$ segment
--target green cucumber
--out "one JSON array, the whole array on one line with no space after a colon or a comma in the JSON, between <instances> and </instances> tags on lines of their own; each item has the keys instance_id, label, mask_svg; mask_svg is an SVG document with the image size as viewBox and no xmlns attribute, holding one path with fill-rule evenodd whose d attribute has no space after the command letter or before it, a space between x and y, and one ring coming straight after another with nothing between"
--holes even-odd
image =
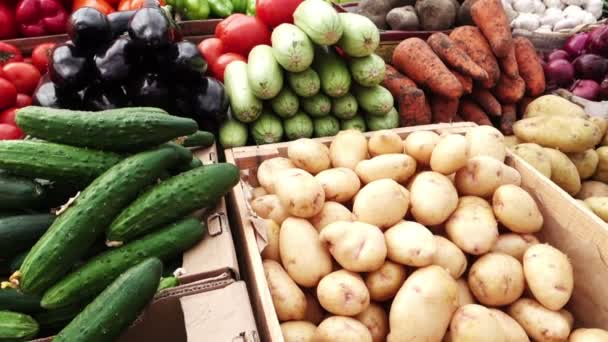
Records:
<instances>
[{"instance_id":1,"label":"green cucumber","mask_svg":"<svg viewBox=\"0 0 608 342\"><path fill-rule=\"evenodd\" d=\"M103 231L117 214L136 197L141 189L155 182L161 174L182 158L179 151L173 146L166 144L155 150L139 153L124 160L110 169L97 179L82 192L65 212L59 215L51 227L35 245L27 256L19 271L15 273L15 278L20 278L20 287L25 293L40 294L61 278L78 261L85 255L87 251L103 233Z\"/></svg>"},{"instance_id":2,"label":"green cucumber","mask_svg":"<svg viewBox=\"0 0 608 342\"><path fill-rule=\"evenodd\" d=\"M343 120L341 120L340 128L341 130L356 129L364 133L367 129L366 123L362 115L355 115L355 116L349 119Z\"/></svg>"},{"instance_id":3,"label":"green cucumber","mask_svg":"<svg viewBox=\"0 0 608 342\"><path fill-rule=\"evenodd\" d=\"M189 171L198 167L204 166L201 160L196 157L193 157L190 162L191 163L185 164L181 164L171 170L173 175ZM170 175L169 177L166 178L170 178Z\"/></svg>"},{"instance_id":4,"label":"green cucumber","mask_svg":"<svg viewBox=\"0 0 608 342\"><path fill-rule=\"evenodd\" d=\"M158 287L157 292L159 292L163 290L171 288L176 287L179 285L179 280L174 276L170 276L172 277L163 277L160 282Z\"/></svg>"},{"instance_id":5,"label":"green cucumber","mask_svg":"<svg viewBox=\"0 0 608 342\"><path fill-rule=\"evenodd\" d=\"M324 116L329 115L331 108L331 99L326 95L322 93L319 93L315 95L307 98L299 99L303 110L312 117L320 117Z\"/></svg>"},{"instance_id":6,"label":"green cucumber","mask_svg":"<svg viewBox=\"0 0 608 342\"><path fill-rule=\"evenodd\" d=\"M371 87L364 87L357 85L353 87L353 92L357 99L359 106L366 112L371 115L384 116L394 107L394 99L391 93L387 89L380 85L378 85Z\"/></svg>"},{"instance_id":7,"label":"green cucumber","mask_svg":"<svg viewBox=\"0 0 608 342\"><path fill-rule=\"evenodd\" d=\"M248 136L247 125L237 120L233 119L229 119L222 123L219 129L219 141L222 147L226 149L236 147L244 146L247 144Z\"/></svg>"},{"instance_id":8,"label":"green cucumber","mask_svg":"<svg viewBox=\"0 0 608 342\"><path fill-rule=\"evenodd\" d=\"M351 75L343 59L330 47L320 46L315 49L315 55L313 64L313 68L318 73L321 83L321 88L323 92L331 97L340 97L346 95L350 89L352 80Z\"/></svg>"},{"instance_id":9,"label":"green cucumber","mask_svg":"<svg viewBox=\"0 0 608 342\"><path fill-rule=\"evenodd\" d=\"M40 305L40 297L25 294L15 289L9 288L4 289L0 289L0 310L6 310L24 313L33 313L41 311L42 309Z\"/></svg>"},{"instance_id":10,"label":"green cucumber","mask_svg":"<svg viewBox=\"0 0 608 342\"><path fill-rule=\"evenodd\" d=\"M209 132L205 131L198 131L194 133L185 137L185 138L181 143L182 146L187 147L208 147L213 145L215 138L213 134Z\"/></svg>"},{"instance_id":11,"label":"green cucumber","mask_svg":"<svg viewBox=\"0 0 608 342\"><path fill-rule=\"evenodd\" d=\"M55 215L49 214L35 214L31 215L22 215L4 218L0 218L0 258L10 258L32 247L35 242L44 234L55 220Z\"/></svg>"},{"instance_id":12,"label":"green cucumber","mask_svg":"<svg viewBox=\"0 0 608 342\"><path fill-rule=\"evenodd\" d=\"M251 50L248 56L247 73L250 88L255 96L260 99L270 99L276 97L283 87L284 78L282 69L273 54L273 49L267 45L258 45Z\"/></svg>"},{"instance_id":13,"label":"green cucumber","mask_svg":"<svg viewBox=\"0 0 608 342\"><path fill-rule=\"evenodd\" d=\"M278 95L270 101L271 106L273 111L279 116L283 118L287 118L292 117L296 114L299 108L299 102L298 98L294 92L288 87L284 87Z\"/></svg>"},{"instance_id":14,"label":"green cucumber","mask_svg":"<svg viewBox=\"0 0 608 342\"><path fill-rule=\"evenodd\" d=\"M40 327L40 336L51 336L56 334L66 326L83 310L86 305L84 303L72 306L50 310L44 310L33 315L33 317L38 323Z\"/></svg>"},{"instance_id":15,"label":"green cucumber","mask_svg":"<svg viewBox=\"0 0 608 342\"><path fill-rule=\"evenodd\" d=\"M346 120L351 119L355 117L358 111L358 104L356 99L351 93L347 93L347 94L341 97L332 99L332 104L331 111L333 115L342 120Z\"/></svg>"},{"instance_id":16,"label":"green cucumber","mask_svg":"<svg viewBox=\"0 0 608 342\"><path fill-rule=\"evenodd\" d=\"M287 73L287 79L290 86L297 95L301 97L309 97L317 94L320 90L320 79L317 73L311 68L307 68L307 69L301 72L297 73Z\"/></svg>"},{"instance_id":17,"label":"green cucumber","mask_svg":"<svg viewBox=\"0 0 608 342\"><path fill-rule=\"evenodd\" d=\"M153 297L158 287L162 271L162 264L157 258L150 258L131 268L118 277L57 335L53 338L53 342L112 342L127 328L132 324L143 309Z\"/></svg>"},{"instance_id":18,"label":"green cucumber","mask_svg":"<svg viewBox=\"0 0 608 342\"><path fill-rule=\"evenodd\" d=\"M25 178L0 173L0 209L18 209L33 208L37 205L44 199L45 195L43 187L36 181Z\"/></svg>"},{"instance_id":19,"label":"green cucumber","mask_svg":"<svg viewBox=\"0 0 608 342\"><path fill-rule=\"evenodd\" d=\"M10 311L0 311L0 342L9 342L26 341L36 336L39 330L39 325L33 318L27 315Z\"/></svg>"},{"instance_id":20,"label":"green cucumber","mask_svg":"<svg viewBox=\"0 0 608 342\"><path fill-rule=\"evenodd\" d=\"M121 156L117 154L40 141L22 140L6 140L0 142L0 168L10 173L26 177L82 183L91 181L122 160Z\"/></svg>"},{"instance_id":21,"label":"green cucumber","mask_svg":"<svg viewBox=\"0 0 608 342\"><path fill-rule=\"evenodd\" d=\"M230 99L230 104L232 113L235 118L244 123L253 122L258 118L262 111L263 106L262 101L255 96L249 84L247 73L247 63L240 61L234 61L227 66L224 72L224 77L225 89Z\"/></svg>"},{"instance_id":22,"label":"green cucumber","mask_svg":"<svg viewBox=\"0 0 608 342\"><path fill-rule=\"evenodd\" d=\"M127 207L112 223L106 233L107 240L114 243L126 242L171 222L198 209L214 205L216 201L230 191L239 179L239 171L237 167L228 163L218 163L197 168L173 177L159 184L143 194Z\"/></svg>"},{"instance_id":23,"label":"green cucumber","mask_svg":"<svg viewBox=\"0 0 608 342\"><path fill-rule=\"evenodd\" d=\"M29 135L53 142L82 147L86 147L104 150L123 151L139 150L159 145L172 139L194 133L198 128L197 123L191 119L152 112L136 111L126 114L119 110L100 112L87 112L32 106L28 106L20 109L17 114L16 121L20 128Z\"/></svg>"},{"instance_id":24,"label":"green cucumber","mask_svg":"<svg viewBox=\"0 0 608 342\"><path fill-rule=\"evenodd\" d=\"M162 260L168 260L180 254L192 246L202 238L205 232L200 221L194 218L186 218L166 228L149 234L140 239L118 248L112 249L92 259L77 270L66 276L45 292L40 304L46 309L53 309L74 304L97 295L110 283L123 272L147 258L156 257Z\"/></svg>"}]
</instances>

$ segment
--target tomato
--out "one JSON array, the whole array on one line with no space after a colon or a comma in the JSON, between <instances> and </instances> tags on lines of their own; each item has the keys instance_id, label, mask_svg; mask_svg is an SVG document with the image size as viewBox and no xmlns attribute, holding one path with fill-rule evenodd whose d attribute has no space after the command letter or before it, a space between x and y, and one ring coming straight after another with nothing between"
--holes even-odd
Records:
<instances>
[{"instance_id":1,"label":"tomato","mask_svg":"<svg viewBox=\"0 0 608 342\"><path fill-rule=\"evenodd\" d=\"M15 62L4 65L3 69L5 78L15 85L18 93L28 94L32 94L40 81L41 75L39 70L31 64L23 62Z\"/></svg>"},{"instance_id":2,"label":"tomato","mask_svg":"<svg viewBox=\"0 0 608 342\"><path fill-rule=\"evenodd\" d=\"M35 47L32 53L32 64L42 73L46 73L48 69L49 61L52 50L56 45L55 43L44 43Z\"/></svg>"},{"instance_id":3,"label":"tomato","mask_svg":"<svg viewBox=\"0 0 608 342\"><path fill-rule=\"evenodd\" d=\"M296 9L303 0L256 0L256 16L262 21L272 28L276 27L283 23L293 23L293 14Z\"/></svg>"},{"instance_id":4,"label":"tomato","mask_svg":"<svg viewBox=\"0 0 608 342\"><path fill-rule=\"evenodd\" d=\"M13 107L0 112L0 124L7 124L15 126L17 126L15 119L17 111L18 108L14 107Z\"/></svg>"},{"instance_id":5,"label":"tomato","mask_svg":"<svg viewBox=\"0 0 608 342\"><path fill-rule=\"evenodd\" d=\"M222 41L217 38L208 38L199 43L198 48L199 51L205 60L210 64L214 64L215 62L220 56L223 52L223 48Z\"/></svg>"},{"instance_id":6,"label":"tomato","mask_svg":"<svg viewBox=\"0 0 608 342\"><path fill-rule=\"evenodd\" d=\"M234 53L227 53L222 55L216 60L214 64L211 65L211 70L214 77L219 80L223 82L224 78L224 72L226 67L232 62L238 60L246 62L248 61L242 56Z\"/></svg>"},{"instance_id":7,"label":"tomato","mask_svg":"<svg viewBox=\"0 0 608 342\"><path fill-rule=\"evenodd\" d=\"M28 95L24 94L18 94L16 100L16 104L14 105L18 108L20 108L32 105L32 97Z\"/></svg>"},{"instance_id":8,"label":"tomato","mask_svg":"<svg viewBox=\"0 0 608 342\"><path fill-rule=\"evenodd\" d=\"M120 0L120 2L118 5L118 11L123 11L136 10L144 6L145 0ZM166 1L160 0L159 1L160 6L164 6Z\"/></svg>"},{"instance_id":9,"label":"tomato","mask_svg":"<svg viewBox=\"0 0 608 342\"><path fill-rule=\"evenodd\" d=\"M16 126L8 124L0 124L0 140L13 140L22 139L24 136L23 132Z\"/></svg>"},{"instance_id":10,"label":"tomato","mask_svg":"<svg viewBox=\"0 0 608 342\"><path fill-rule=\"evenodd\" d=\"M115 12L114 8L104 0L75 0L73 3L72 12L74 12L78 9L84 7L90 7L94 8L98 10L102 13L106 15Z\"/></svg>"},{"instance_id":11,"label":"tomato","mask_svg":"<svg viewBox=\"0 0 608 342\"><path fill-rule=\"evenodd\" d=\"M17 95L17 91L14 85L10 82L4 78L0 78L0 110L6 108L11 107L15 104Z\"/></svg>"},{"instance_id":12,"label":"tomato","mask_svg":"<svg viewBox=\"0 0 608 342\"><path fill-rule=\"evenodd\" d=\"M0 2L0 23L3 23L0 26L0 39L9 39L17 37L17 33L16 28L17 26L15 20L15 11L13 6Z\"/></svg>"},{"instance_id":13,"label":"tomato","mask_svg":"<svg viewBox=\"0 0 608 342\"><path fill-rule=\"evenodd\" d=\"M247 16L241 13L237 13L230 16L218 24L215 31L215 36L221 40L224 48L224 52L231 52L236 53L242 56L247 56L253 47L263 44L270 45L270 32L266 24L256 17Z\"/></svg>"},{"instance_id":14,"label":"tomato","mask_svg":"<svg viewBox=\"0 0 608 342\"><path fill-rule=\"evenodd\" d=\"M22 55L19 49L13 45L4 42L0 42L0 66L1 66L7 63L14 62L18 62L23 61Z\"/></svg>"}]
</instances>

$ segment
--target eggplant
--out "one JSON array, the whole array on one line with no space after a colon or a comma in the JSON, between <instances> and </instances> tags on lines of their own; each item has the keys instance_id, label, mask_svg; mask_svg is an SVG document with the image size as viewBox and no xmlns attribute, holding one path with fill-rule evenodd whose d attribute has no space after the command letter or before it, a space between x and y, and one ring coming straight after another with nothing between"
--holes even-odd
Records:
<instances>
[{"instance_id":1,"label":"eggplant","mask_svg":"<svg viewBox=\"0 0 608 342\"><path fill-rule=\"evenodd\" d=\"M82 7L75 11L70 17L67 24L67 33L74 44L83 50L88 50L106 42L112 38L112 32L109 21L105 15L98 10L92 7Z\"/></svg>"},{"instance_id":2,"label":"eggplant","mask_svg":"<svg viewBox=\"0 0 608 342\"><path fill-rule=\"evenodd\" d=\"M86 54L79 50L72 42L69 41L54 48L51 54L49 64L49 71L50 79L54 82L57 87L68 90L77 91L84 88L90 80L91 70Z\"/></svg>"},{"instance_id":3,"label":"eggplant","mask_svg":"<svg viewBox=\"0 0 608 342\"><path fill-rule=\"evenodd\" d=\"M188 41L183 41L175 43L171 46L169 54L171 66L171 73L175 79L180 80L188 79L192 80L201 78L207 70L207 64L205 60L201 55L196 45Z\"/></svg>"},{"instance_id":4,"label":"eggplant","mask_svg":"<svg viewBox=\"0 0 608 342\"><path fill-rule=\"evenodd\" d=\"M107 19L108 19L111 31L113 37L117 37L127 32L128 28L129 22L134 15L136 11L132 10L130 11L120 11L111 13L107 15Z\"/></svg>"},{"instance_id":5,"label":"eggplant","mask_svg":"<svg viewBox=\"0 0 608 342\"><path fill-rule=\"evenodd\" d=\"M63 108L77 110L82 108L82 99L79 93L68 91L63 91L57 87L50 79L48 73L42 77L42 79L32 95L32 99L33 105L56 108Z\"/></svg>"},{"instance_id":6,"label":"eggplant","mask_svg":"<svg viewBox=\"0 0 608 342\"><path fill-rule=\"evenodd\" d=\"M142 73L139 77L135 77L127 86L127 94L135 106L156 107L165 109L169 109L169 86L166 80L162 76L157 73Z\"/></svg>"},{"instance_id":7,"label":"eggplant","mask_svg":"<svg viewBox=\"0 0 608 342\"><path fill-rule=\"evenodd\" d=\"M159 8L144 7L136 11L129 23L128 28L128 33L131 38L138 47L146 50L152 54L155 48L167 47L174 42L174 31L163 10Z\"/></svg>"},{"instance_id":8,"label":"eggplant","mask_svg":"<svg viewBox=\"0 0 608 342\"><path fill-rule=\"evenodd\" d=\"M187 83L174 85L173 104L172 112L177 115L191 118L198 122L200 129L212 131L217 131L219 126L227 117L227 113L229 105L229 100L224 88L223 84L214 78L208 77L203 77L201 79Z\"/></svg>"},{"instance_id":9,"label":"eggplant","mask_svg":"<svg viewBox=\"0 0 608 342\"><path fill-rule=\"evenodd\" d=\"M111 84L95 83L87 88L84 94L84 106L87 110L98 111L127 107L129 103L127 95L122 87Z\"/></svg>"},{"instance_id":10,"label":"eggplant","mask_svg":"<svg viewBox=\"0 0 608 342\"><path fill-rule=\"evenodd\" d=\"M132 56L132 47L130 39L127 37L120 37L97 51L93 59L98 77L102 80L110 82L118 82L126 80L130 74L134 63L134 59Z\"/></svg>"}]
</instances>

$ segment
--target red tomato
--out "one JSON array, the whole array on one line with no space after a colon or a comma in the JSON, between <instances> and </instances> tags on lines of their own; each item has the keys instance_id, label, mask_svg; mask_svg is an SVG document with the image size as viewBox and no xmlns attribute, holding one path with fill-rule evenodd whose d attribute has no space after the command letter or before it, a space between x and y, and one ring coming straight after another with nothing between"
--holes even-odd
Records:
<instances>
[{"instance_id":1,"label":"red tomato","mask_svg":"<svg viewBox=\"0 0 608 342\"><path fill-rule=\"evenodd\" d=\"M263 44L270 45L270 32L266 24L256 17L247 16L241 13L237 13L230 16L218 24L214 35L222 41L225 52L233 52L243 56L247 56L253 47Z\"/></svg>"},{"instance_id":2,"label":"red tomato","mask_svg":"<svg viewBox=\"0 0 608 342\"><path fill-rule=\"evenodd\" d=\"M14 62L18 62L23 61L22 55L19 49L13 45L8 43L0 42L0 66L1 66L7 63Z\"/></svg>"},{"instance_id":3,"label":"red tomato","mask_svg":"<svg viewBox=\"0 0 608 342\"><path fill-rule=\"evenodd\" d=\"M17 126L15 119L17 110L18 108L13 107L0 112L0 124L7 124L15 126Z\"/></svg>"},{"instance_id":4,"label":"red tomato","mask_svg":"<svg viewBox=\"0 0 608 342\"><path fill-rule=\"evenodd\" d=\"M35 47L32 53L32 64L42 73L46 73L48 69L49 60L52 49L57 45L54 43L44 43Z\"/></svg>"},{"instance_id":5,"label":"red tomato","mask_svg":"<svg viewBox=\"0 0 608 342\"><path fill-rule=\"evenodd\" d=\"M17 95L17 91L14 85L10 82L4 78L0 78L0 110L10 107L14 106L16 99Z\"/></svg>"},{"instance_id":6,"label":"red tomato","mask_svg":"<svg viewBox=\"0 0 608 342\"><path fill-rule=\"evenodd\" d=\"M220 56L223 52L223 48L221 39L216 38L208 38L199 43L198 48L199 52L208 63L209 64L214 64L215 62Z\"/></svg>"},{"instance_id":7,"label":"red tomato","mask_svg":"<svg viewBox=\"0 0 608 342\"><path fill-rule=\"evenodd\" d=\"M16 104L14 105L18 108L20 108L32 105L32 97L28 95L24 94L18 94L16 100Z\"/></svg>"},{"instance_id":8,"label":"red tomato","mask_svg":"<svg viewBox=\"0 0 608 342\"><path fill-rule=\"evenodd\" d=\"M107 15L115 11L113 7L109 3L104 0L74 0L72 8L72 12L74 12L78 9L84 7L90 7L94 8L98 10L103 14Z\"/></svg>"},{"instance_id":9,"label":"red tomato","mask_svg":"<svg viewBox=\"0 0 608 342\"><path fill-rule=\"evenodd\" d=\"M16 126L7 124L0 124L0 140L13 140L22 139L24 136L23 132Z\"/></svg>"},{"instance_id":10,"label":"red tomato","mask_svg":"<svg viewBox=\"0 0 608 342\"><path fill-rule=\"evenodd\" d=\"M293 23L293 14L296 9L303 0L256 0L256 16L269 26L273 28L278 26L283 23Z\"/></svg>"},{"instance_id":11,"label":"red tomato","mask_svg":"<svg viewBox=\"0 0 608 342\"><path fill-rule=\"evenodd\" d=\"M224 80L224 72L226 67L232 62L238 60L245 62L248 62L243 56L233 53L227 53L222 55L217 59L215 63L211 65L211 70L214 77L219 80L223 82Z\"/></svg>"},{"instance_id":12,"label":"red tomato","mask_svg":"<svg viewBox=\"0 0 608 342\"><path fill-rule=\"evenodd\" d=\"M41 75L39 70L31 64L23 62L15 62L4 65L3 69L5 78L14 84L18 93L28 94L32 94L40 81Z\"/></svg>"}]
</instances>

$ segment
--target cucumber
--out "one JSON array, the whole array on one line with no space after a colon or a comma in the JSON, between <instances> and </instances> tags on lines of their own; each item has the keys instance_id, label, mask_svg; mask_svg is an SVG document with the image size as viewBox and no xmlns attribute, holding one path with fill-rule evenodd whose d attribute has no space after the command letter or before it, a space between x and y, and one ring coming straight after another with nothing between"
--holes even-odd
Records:
<instances>
[{"instance_id":1,"label":"cucumber","mask_svg":"<svg viewBox=\"0 0 608 342\"><path fill-rule=\"evenodd\" d=\"M161 279L157 292L159 292L163 290L171 288L176 287L179 285L179 281L176 277L172 276L170 277L165 277Z\"/></svg>"},{"instance_id":2,"label":"cucumber","mask_svg":"<svg viewBox=\"0 0 608 342\"><path fill-rule=\"evenodd\" d=\"M42 309L40 305L40 297L25 294L15 289L9 288L4 289L0 289L0 310L6 310L30 314L41 311Z\"/></svg>"},{"instance_id":3,"label":"cucumber","mask_svg":"<svg viewBox=\"0 0 608 342\"><path fill-rule=\"evenodd\" d=\"M340 130L340 122L335 117L327 115L323 117L313 118L314 129L315 137L319 137L332 136L336 135Z\"/></svg>"},{"instance_id":4,"label":"cucumber","mask_svg":"<svg viewBox=\"0 0 608 342\"><path fill-rule=\"evenodd\" d=\"M386 67L383 59L379 56L375 54L369 55L371 56L350 59L349 66L353 79L360 85L369 87L379 85L384 79Z\"/></svg>"},{"instance_id":5,"label":"cucumber","mask_svg":"<svg viewBox=\"0 0 608 342\"><path fill-rule=\"evenodd\" d=\"M314 53L313 44L307 35L301 29L294 25L285 23L278 26L274 29L271 36L272 48L275 57L278 63L286 70L290 72L300 72L305 70L313 63Z\"/></svg>"},{"instance_id":6,"label":"cucumber","mask_svg":"<svg viewBox=\"0 0 608 342\"><path fill-rule=\"evenodd\" d=\"M180 254L192 246L203 237L205 230L201 225L200 221L194 218L186 218L161 230L149 234L140 239L118 248L112 249L90 260L82 267L66 276L45 292L41 302L42 307L46 309L54 309L69 306L93 297L99 293L124 271L150 257L156 257L162 260L168 260Z\"/></svg>"},{"instance_id":7,"label":"cucumber","mask_svg":"<svg viewBox=\"0 0 608 342\"><path fill-rule=\"evenodd\" d=\"M355 57L363 57L371 55L379 45L380 41L380 34L376 25L368 18L362 15L354 13L340 13L339 15L343 29L343 33L337 44L348 56Z\"/></svg>"},{"instance_id":8,"label":"cucumber","mask_svg":"<svg viewBox=\"0 0 608 342\"><path fill-rule=\"evenodd\" d=\"M23 131L32 136L53 142L75 146L114 151L128 151L139 150L159 145L172 139L194 133L198 128L197 123L192 119L144 111L133 111L127 114L118 109L104 112L93 112L75 111L33 106L28 106L19 110L15 121Z\"/></svg>"},{"instance_id":9,"label":"cucumber","mask_svg":"<svg viewBox=\"0 0 608 342\"><path fill-rule=\"evenodd\" d=\"M251 134L256 144L260 145L272 143L276 143L281 141L283 134L283 130L282 121L268 110L264 110L260 117L256 121L250 125L250 130Z\"/></svg>"},{"instance_id":10,"label":"cucumber","mask_svg":"<svg viewBox=\"0 0 608 342\"><path fill-rule=\"evenodd\" d=\"M215 204L218 199L226 194L239 180L239 169L234 165L227 163L219 163L202 167L177 175L145 192L126 208L120 214L112 223L106 233L107 240L114 243L126 242L171 222L200 208L206 208Z\"/></svg>"},{"instance_id":11,"label":"cucumber","mask_svg":"<svg viewBox=\"0 0 608 342\"><path fill-rule=\"evenodd\" d=\"M57 216L50 214L34 214L32 215L23 215L4 218L0 219L0 258L9 258L13 257L19 253L28 249L44 234L54 221Z\"/></svg>"},{"instance_id":12,"label":"cucumber","mask_svg":"<svg viewBox=\"0 0 608 342\"><path fill-rule=\"evenodd\" d=\"M0 142L0 168L8 172L22 176L41 179L83 183L90 182L123 159L120 155L109 152L105 152L40 141L18 140L6 140Z\"/></svg>"},{"instance_id":13,"label":"cucumber","mask_svg":"<svg viewBox=\"0 0 608 342\"><path fill-rule=\"evenodd\" d=\"M193 157L190 162L191 163L181 165L171 170L173 175L189 171L198 167L204 166L201 160L196 157Z\"/></svg>"},{"instance_id":14,"label":"cucumber","mask_svg":"<svg viewBox=\"0 0 608 342\"><path fill-rule=\"evenodd\" d=\"M366 123L362 115L357 115L349 119L343 120L341 120L340 130L356 129L362 132L365 132L367 128Z\"/></svg>"},{"instance_id":15,"label":"cucumber","mask_svg":"<svg viewBox=\"0 0 608 342\"><path fill-rule=\"evenodd\" d=\"M333 115L340 119L345 120L353 118L356 116L358 109L358 104L356 98L352 94L348 93L341 97L332 99L331 111Z\"/></svg>"},{"instance_id":16,"label":"cucumber","mask_svg":"<svg viewBox=\"0 0 608 342\"><path fill-rule=\"evenodd\" d=\"M313 67L320 77L322 91L331 97L340 97L345 95L349 92L352 82L350 73L345 63L331 47L322 46L315 49L315 57Z\"/></svg>"},{"instance_id":17,"label":"cucumber","mask_svg":"<svg viewBox=\"0 0 608 342\"><path fill-rule=\"evenodd\" d=\"M288 87L284 87L282 91L274 98L270 102L272 108L275 113L279 116L283 118L289 118L294 116L297 112L299 108L299 102L298 98L294 92Z\"/></svg>"},{"instance_id":18,"label":"cucumber","mask_svg":"<svg viewBox=\"0 0 608 342\"><path fill-rule=\"evenodd\" d=\"M45 195L44 189L38 182L25 178L0 173L0 209L19 209L34 208L44 199Z\"/></svg>"},{"instance_id":19,"label":"cucumber","mask_svg":"<svg viewBox=\"0 0 608 342\"><path fill-rule=\"evenodd\" d=\"M320 90L320 79L317 73L311 68L307 68L307 69L301 72L297 73L288 73L287 78L290 86L297 95L301 97L309 97L317 94Z\"/></svg>"},{"instance_id":20,"label":"cucumber","mask_svg":"<svg viewBox=\"0 0 608 342\"><path fill-rule=\"evenodd\" d=\"M215 138L213 134L209 132L205 131L198 131L188 136L182 141L181 145L185 147L208 147L213 145Z\"/></svg>"},{"instance_id":21,"label":"cucumber","mask_svg":"<svg viewBox=\"0 0 608 342\"><path fill-rule=\"evenodd\" d=\"M83 310L86 305L84 303L72 306L50 310L43 310L33 315L33 317L38 323L40 327L40 336L51 336L56 334L66 326Z\"/></svg>"},{"instance_id":22,"label":"cucumber","mask_svg":"<svg viewBox=\"0 0 608 342\"><path fill-rule=\"evenodd\" d=\"M256 98L249 84L247 73L247 63L240 61L234 61L227 66L224 73L225 88L230 100L232 115L241 122L247 123L255 121L258 118L262 111L262 101Z\"/></svg>"},{"instance_id":23,"label":"cucumber","mask_svg":"<svg viewBox=\"0 0 608 342\"><path fill-rule=\"evenodd\" d=\"M311 119L308 115L303 112L299 111L296 115L283 121L285 134L289 140L296 140L300 138L311 138L313 134L314 128L313 123Z\"/></svg>"},{"instance_id":24,"label":"cucumber","mask_svg":"<svg viewBox=\"0 0 608 342\"><path fill-rule=\"evenodd\" d=\"M35 336L39 330L39 325L33 318L27 315L20 313L9 311L0 311L0 341L5 342L27 341Z\"/></svg>"},{"instance_id":25,"label":"cucumber","mask_svg":"<svg viewBox=\"0 0 608 342\"><path fill-rule=\"evenodd\" d=\"M153 297L158 287L162 271L162 264L157 258L149 258L128 270L119 276L57 335L53 338L53 342L112 342L127 328L132 324L143 309Z\"/></svg>"},{"instance_id":26,"label":"cucumber","mask_svg":"<svg viewBox=\"0 0 608 342\"><path fill-rule=\"evenodd\" d=\"M391 108L389 112L383 116L370 115L366 115L366 119L367 125L370 131L383 130L387 129L391 129L399 127L399 123L400 117L398 112L395 108Z\"/></svg>"},{"instance_id":27,"label":"cucumber","mask_svg":"<svg viewBox=\"0 0 608 342\"><path fill-rule=\"evenodd\" d=\"M222 124L219 130L219 140L221 145L226 149L235 147L246 146L248 137L247 125L237 120L233 119L229 119Z\"/></svg>"},{"instance_id":28,"label":"cucumber","mask_svg":"<svg viewBox=\"0 0 608 342\"><path fill-rule=\"evenodd\" d=\"M260 99L269 99L274 98L280 92L283 87L283 73L281 67L274 57L272 48L267 45L258 45L252 49L248 56L247 73L250 88L255 96Z\"/></svg>"},{"instance_id":29,"label":"cucumber","mask_svg":"<svg viewBox=\"0 0 608 342\"><path fill-rule=\"evenodd\" d=\"M33 247L15 277L20 279L20 287L24 293L40 294L57 281L71 268L73 264L81 259L109 225L114 217L128 204L134 200L140 190L156 181L161 173L183 158L178 150L173 146L166 144L155 150L139 153L124 160L110 169L97 179L83 191L69 208L57 218L49 230Z\"/></svg>"},{"instance_id":30,"label":"cucumber","mask_svg":"<svg viewBox=\"0 0 608 342\"><path fill-rule=\"evenodd\" d=\"M385 88L379 85L371 87L363 87L358 85L353 88L353 92L356 97L361 108L369 114L372 115L382 116L388 113L394 107L394 100L392 94Z\"/></svg>"},{"instance_id":31,"label":"cucumber","mask_svg":"<svg viewBox=\"0 0 608 342\"><path fill-rule=\"evenodd\" d=\"M302 109L312 117L318 117L325 116L329 114L331 109L331 101L329 97L322 93L319 93L311 97L301 99Z\"/></svg>"}]
</instances>

